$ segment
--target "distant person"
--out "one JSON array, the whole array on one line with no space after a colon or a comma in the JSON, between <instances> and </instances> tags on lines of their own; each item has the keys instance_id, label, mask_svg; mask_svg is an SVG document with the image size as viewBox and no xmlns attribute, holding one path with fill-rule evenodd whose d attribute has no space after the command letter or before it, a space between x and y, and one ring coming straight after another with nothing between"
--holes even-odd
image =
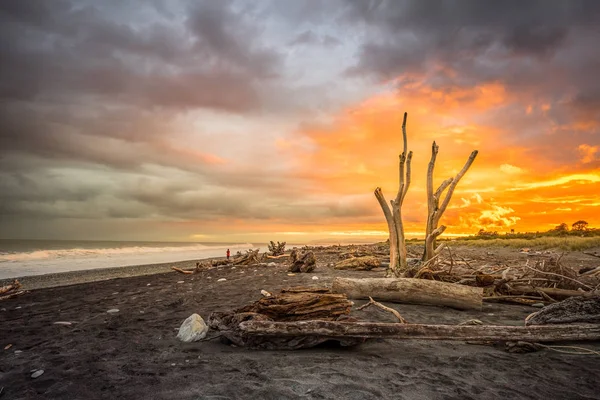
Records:
<instances>
[{"instance_id":1,"label":"distant person","mask_svg":"<svg viewBox=\"0 0 600 400\"><path fill-rule=\"evenodd\" d=\"M230 251L231 250L227 249L226 254L227 260L231 259L230 258Z\"/></svg>"}]
</instances>

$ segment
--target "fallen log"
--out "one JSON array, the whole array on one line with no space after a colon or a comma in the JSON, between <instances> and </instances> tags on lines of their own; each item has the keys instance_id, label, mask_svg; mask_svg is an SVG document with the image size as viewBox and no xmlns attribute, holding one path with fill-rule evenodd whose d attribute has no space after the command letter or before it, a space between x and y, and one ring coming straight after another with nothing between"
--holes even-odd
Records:
<instances>
[{"instance_id":1,"label":"fallen log","mask_svg":"<svg viewBox=\"0 0 600 400\"><path fill-rule=\"evenodd\" d=\"M367 256L355 257L348 258L340 261L335 264L334 269L341 270L363 270L367 271L380 266L381 262L377 257L368 255Z\"/></svg>"},{"instance_id":2,"label":"fallen log","mask_svg":"<svg viewBox=\"0 0 600 400\"><path fill-rule=\"evenodd\" d=\"M371 278L357 279L336 277L333 282L332 293L344 293L351 299L367 299L372 296L375 300L402 303L444 306L466 310L472 309L481 310L483 301L483 289L450 283L429 280L406 278Z\"/></svg>"},{"instance_id":3,"label":"fallen log","mask_svg":"<svg viewBox=\"0 0 600 400\"><path fill-rule=\"evenodd\" d=\"M241 322L238 329L246 335L270 337L325 337L334 339L345 338L380 338L403 339L436 340L481 341L513 341L546 342L600 340L600 324L562 325L514 326L470 325L433 325L411 324L356 322L330 321L311 321L281 322L252 320Z\"/></svg>"},{"instance_id":4,"label":"fallen log","mask_svg":"<svg viewBox=\"0 0 600 400\"><path fill-rule=\"evenodd\" d=\"M283 254L275 256L276 255L270 255L266 254L265 257L267 259L277 259L286 258L290 256L290 254Z\"/></svg>"},{"instance_id":5,"label":"fallen log","mask_svg":"<svg viewBox=\"0 0 600 400\"><path fill-rule=\"evenodd\" d=\"M510 290L511 293L520 294L530 294L543 293L550 296L559 298L564 299L571 297L577 297L581 296L588 295L593 292L585 291L573 290L556 288L552 288L529 286L513 286Z\"/></svg>"},{"instance_id":6,"label":"fallen log","mask_svg":"<svg viewBox=\"0 0 600 400\"><path fill-rule=\"evenodd\" d=\"M173 266L172 265L171 269L177 272L184 274L193 274L194 272L195 271L188 270L184 270L180 268Z\"/></svg>"}]
</instances>

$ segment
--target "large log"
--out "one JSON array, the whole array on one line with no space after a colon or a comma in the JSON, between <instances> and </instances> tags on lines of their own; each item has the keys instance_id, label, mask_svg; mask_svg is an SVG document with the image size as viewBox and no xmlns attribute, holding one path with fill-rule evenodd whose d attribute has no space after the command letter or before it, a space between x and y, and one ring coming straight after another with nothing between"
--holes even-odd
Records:
<instances>
[{"instance_id":1,"label":"large log","mask_svg":"<svg viewBox=\"0 0 600 400\"><path fill-rule=\"evenodd\" d=\"M346 338L383 338L433 340L488 341L510 341L547 342L600 340L600 324L519 326L460 325L432 325L358 322L321 321L276 322L272 321L253 321L240 322L239 328L245 335L268 337L309 337L313 336L333 339Z\"/></svg>"},{"instance_id":2,"label":"large log","mask_svg":"<svg viewBox=\"0 0 600 400\"><path fill-rule=\"evenodd\" d=\"M483 301L483 289L474 287L430 280L406 278L371 278L357 279L336 277L333 282L332 293L344 293L351 299L367 299L372 296L375 300L403 303L444 306L466 310L472 309L481 310Z\"/></svg>"},{"instance_id":3,"label":"large log","mask_svg":"<svg viewBox=\"0 0 600 400\"><path fill-rule=\"evenodd\" d=\"M377 267L381 266L381 262L376 256L366 255L368 256L354 257L349 258L339 261L334 267L334 269L343 270L370 270Z\"/></svg>"}]
</instances>

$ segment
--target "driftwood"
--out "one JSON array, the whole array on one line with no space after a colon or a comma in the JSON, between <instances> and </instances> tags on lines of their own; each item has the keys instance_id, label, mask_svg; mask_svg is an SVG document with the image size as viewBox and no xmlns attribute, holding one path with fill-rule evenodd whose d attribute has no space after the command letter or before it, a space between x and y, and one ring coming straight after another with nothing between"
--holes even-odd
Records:
<instances>
[{"instance_id":1,"label":"driftwood","mask_svg":"<svg viewBox=\"0 0 600 400\"><path fill-rule=\"evenodd\" d=\"M215 312L211 314L208 321L211 328L219 331L224 338L237 345L257 349L296 349L313 347L331 339L324 337L306 336L264 337L246 334L240 330L240 323L247 321L262 321L266 322L285 321L293 321L291 323L304 320L324 320L331 321L346 318L353 304L343 295L333 294L326 288L291 288L282 290L280 294L263 298L249 305L230 312ZM342 338L337 341L344 346L350 346L364 342L364 339L348 338Z\"/></svg>"},{"instance_id":2,"label":"driftwood","mask_svg":"<svg viewBox=\"0 0 600 400\"><path fill-rule=\"evenodd\" d=\"M393 302L443 306L461 309L473 309L478 310L482 309L483 289L450 283L410 278L375 278L355 279L338 277L333 280L332 292L345 294L351 299L367 299L372 296L376 300Z\"/></svg>"},{"instance_id":3,"label":"driftwood","mask_svg":"<svg viewBox=\"0 0 600 400\"><path fill-rule=\"evenodd\" d=\"M173 266L172 265L171 269L177 272L184 274L192 274L195 272L192 270L184 270L180 268Z\"/></svg>"},{"instance_id":4,"label":"driftwood","mask_svg":"<svg viewBox=\"0 0 600 400\"><path fill-rule=\"evenodd\" d=\"M24 290L20 290L21 286L20 282L15 279L11 284L0 287L0 301L5 300L19 296L28 292Z\"/></svg>"},{"instance_id":5,"label":"driftwood","mask_svg":"<svg viewBox=\"0 0 600 400\"><path fill-rule=\"evenodd\" d=\"M268 246L268 251L274 256L276 256L283 255L285 251L286 242L279 242L279 240L276 244L272 241L271 240Z\"/></svg>"},{"instance_id":6,"label":"driftwood","mask_svg":"<svg viewBox=\"0 0 600 400\"><path fill-rule=\"evenodd\" d=\"M434 340L487 341L513 341L546 342L596 340L600 340L600 324L564 325L516 326L464 325L434 325L360 322L328 321L314 321L280 322L259 320L241 322L238 329L248 335L271 337L303 337L310 336L334 338L382 338L405 339Z\"/></svg>"},{"instance_id":7,"label":"driftwood","mask_svg":"<svg viewBox=\"0 0 600 400\"><path fill-rule=\"evenodd\" d=\"M333 268L340 270L370 270L377 267L381 266L381 261L377 257L371 256L364 256L360 257L353 257L342 260L337 263Z\"/></svg>"},{"instance_id":8,"label":"driftwood","mask_svg":"<svg viewBox=\"0 0 600 400\"><path fill-rule=\"evenodd\" d=\"M252 304L238 309L233 312L238 313L255 313L263 315L273 320L280 321L286 321L311 320L315 319L324 320L335 320L342 315L348 315L353 304L345 295L330 293L328 289L325 293L321 290L314 291L310 288L302 288L295 291L283 291L280 294L260 299Z\"/></svg>"},{"instance_id":9,"label":"driftwood","mask_svg":"<svg viewBox=\"0 0 600 400\"><path fill-rule=\"evenodd\" d=\"M408 268L407 261L407 254L404 230L401 211L403 203L411 182L411 171L412 151L408 152L407 136L406 129L407 114L405 111L402 125L403 147L403 151L399 157L399 184L398 191L395 198L388 203L385 198L381 189L377 187L374 192L375 197L379 203L385 217L388 226L390 247L390 263L387 272L387 276L399 276L405 272Z\"/></svg>"},{"instance_id":10,"label":"driftwood","mask_svg":"<svg viewBox=\"0 0 600 400\"><path fill-rule=\"evenodd\" d=\"M432 147L432 152L427 173L427 187L428 215L426 229L425 249L422 257L423 261L427 261L433 258L436 253L436 239L445 231L446 226L442 225L438 227L440 219L447 208L451 199L455 189L459 182L471 166L478 154L477 150L473 151L463 167L456 176L443 181L435 192L433 189L433 177L434 169L439 147L434 140ZM446 193L440 206L440 200L445 191Z\"/></svg>"},{"instance_id":11,"label":"driftwood","mask_svg":"<svg viewBox=\"0 0 600 400\"><path fill-rule=\"evenodd\" d=\"M370 306L375 306L379 308L384 311L392 313L398 320L399 323L408 323L401 315L398 311L392 308L386 306L376 301L372 298L370 296L369 301L369 302L357 308L357 310L362 310Z\"/></svg>"},{"instance_id":12,"label":"driftwood","mask_svg":"<svg viewBox=\"0 0 600 400\"><path fill-rule=\"evenodd\" d=\"M528 316L526 320L526 325L564 324L579 323L591 323L600 324L600 296L592 297L572 297L561 302L549 305L541 310Z\"/></svg>"},{"instance_id":13,"label":"driftwood","mask_svg":"<svg viewBox=\"0 0 600 400\"><path fill-rule=\"evenodd\" d=\"M316 265L316 260L313 251L301 252L294 248L290 255L290 260L291 264L289 268L289 272L311 272L315 269Z\"/></svg>"},{"instance_id":14,"label":"driftwood","mask_svg":"<svg viewBox=\"0 0 600 400\"><path fill-rule=\"evenodd\" d=\"M266 254L265 257L267 259L277 259L286 258L290 256L290 254L283 254L275 256Z\"/></svg>"},{"instance_id":15,"label":"driftwood","mask_svg":"<svg viewBox=\"0 0 600 400\"><path fill-rule=\"evenodd\" d=\"M234 258L232 262L233 265L245 265L258 264L259 262L258 256L259 250L259 249L254 250L250 249L248 250L247 250L245 254L241 254L239 251Z\"/></svg>"}]
</instances>

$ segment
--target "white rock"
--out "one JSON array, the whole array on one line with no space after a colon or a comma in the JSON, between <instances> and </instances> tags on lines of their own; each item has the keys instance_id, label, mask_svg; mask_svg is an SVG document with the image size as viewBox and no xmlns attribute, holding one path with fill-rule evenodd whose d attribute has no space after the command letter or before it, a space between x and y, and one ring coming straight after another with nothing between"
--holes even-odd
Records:
<instances>
[{"instance_id":1,"label":"white rock","mask_svg":"<svg viewBox=\"0 0 600 400\"><path fill-rule=\"evenodd\" d=\"M269 267L275 267L278 265L274 262L270 262L266 265Z\"/></svg>"},{"instance_id":2,"label":"white rock","mask_svg":"<svg viewBox=\"0 0 600 400\"><path fill-rule=\"evenodd\" d=\"M318 276L314 276L313 275L312 280L318 280L319 279Z\"/></svg>"},{"instance_id":3,"label":"white rock","mask_svg":"<svg viewBox=\"0 0 600 400\"><path fill-rule=\"evenodd\" d=\"M194 342L205 338L208 331L208 327L200 315L194 313L184 321L179 329L177 336L177 338L183 342Z\"/></svg>"},{"instance_id":4,"label":"white rock","mask_svg":"<svg viewBox=\"0 0 600 400\"><path fill-rule=\"evenodd\" d=\"M261 294L266 297L271 297L272 295L272 294L265 290L261 290Z\"/></svg>"},{"instance_id":5,"label":"white rock","mask_svg":"<svg viewBox=\"0 0 600 400\"><path fill-rule=\"evenodd\" d=\"M216 281L218 282L226 281L226 278L221 278Z\"/></svg>"},{"instance_id":6,"label":"white rock","mask_svg":"<svg viewBox=\"0 0 600 400\"><path fill-rule=\"evenodd\" d=\"M40 376L44 373L44 370L39 369L41 370L36 370L36 371L32 373L31 378L35 378L34 379Z\"/></svg>"},{"instance_id":7,"label":"white rock","mask_svg":"<svg viewBox=\"0 0 600 400\"><path fill-rule=\"evenodd\" d=\"M232 270L236 269L236 267L231 267Z\"/></svg>"},{"instance_id":8,"label":"white rock","mask_svg":"<svg viewBox=\"0 0 600 400\"><path fill-rule=\"evenodd\" d=\"M183 281L177 281L177 284L182 284L185 282Z\"/></svg>"},{"instance_id":9,"label":"white rock","mask_svg":"<svg viewBox=\"0 0 600 400\"><path fill-rule=\"evenodd\" d=\"M14 354L19 354L23 352L22 350L16 350L15 349Z\"/></svg>"},{"instance_id":10,"label":"white rock","mask_svg":"<svg viewBox=\"0 0 600 400\"><path fill-rule=\"evenodd\" d=\"M61 325L68 326L72 325L72 323L67 321L58 321L53 323L55 325Z\"/></svg>"},{"instance_id":11,"label":"white rock","mask_svg":"<svg viewBox=\"0 0 600 400\"><path fill-rule=\"evenodd\" d=\"M149 284L148 282L147 286L151 286L150 282Z\"/></svg>"},{"instance_id":12,"label":"white rock","mask_svg":"<svg viewBox=\"0 0 600 400\"><path fill-rule=\"evenodd\" d=\"M116 309L110 309L106 311L107 313L112 314L118 313L121 310L114 308Z\"/></svg>"}]
</instances>

